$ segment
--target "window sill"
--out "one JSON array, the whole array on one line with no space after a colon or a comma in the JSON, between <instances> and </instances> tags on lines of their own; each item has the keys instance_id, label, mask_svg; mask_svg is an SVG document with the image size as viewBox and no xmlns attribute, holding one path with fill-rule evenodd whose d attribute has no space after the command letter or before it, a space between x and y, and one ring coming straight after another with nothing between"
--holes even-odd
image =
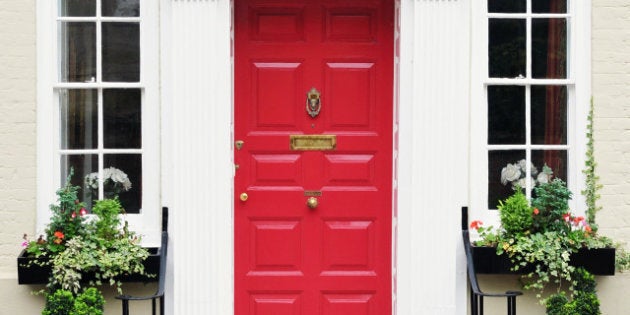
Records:
<instances>
[{"instance_id":1,"label":"window sill","mask_svg":"<svg viewBox=\"0 0 630 315\"><path fill-rule=\"evenodd\" d=\"M51 271L51 266L41 266L30 263L37 259L33 257L26 257L24 249L17 258L18 280L18 284L23 285L44 284L48 283L48 279ZM158 253L158 248L150 247L148 249L150 254L144 262L145 272L150 275L155 275L154 277L150 277L143 275L136 275L138 274L123 276L120 280L124 282L156 282L160 266L160 256ZM83 277L85 281L92 280L94 276L88 275Z\"/></svg>"},{"instance_id":2,"label":"window sill","mask_svg":"<svg viewBox=\"0 0 630 315\"><path fill-rule=\"evenodd\" d=\"M590 249L584 248L571 255L571 265L577 267L583 267L594 275L615 275L615 248L608 248ZM510 271L513 265L507 255L496 255L496 247L479 247L473 246L472 251L475 270L478 274L524 274L533 270L533 266L528 266L517 271Z\"/></svg>"}]
</instances>

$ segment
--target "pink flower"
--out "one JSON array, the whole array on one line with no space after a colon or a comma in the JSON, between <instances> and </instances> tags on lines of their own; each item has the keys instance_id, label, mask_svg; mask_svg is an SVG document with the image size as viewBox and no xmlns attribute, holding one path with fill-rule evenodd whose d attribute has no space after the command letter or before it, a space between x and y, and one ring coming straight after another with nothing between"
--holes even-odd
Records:
<instances>
[{"instance_id":1,"label":"pink flower","mask_svg":"<svg viewBox=\"0 0 630 315\"><path fill-rule=\"evenodd\" d=\"M87 214L87 210L86 209L82 207L80 210L79 214L81 215L79 216L83 216Z\"/></svg>"},{"instance_id":2,"label":"pink flower","mask_svg":"<svg viewBox=\"0 0 630 315\"><path fill-rule=\"evenodd\" d=\"M72 219L76 218L76 212L72 212L71 217Z\"/></svg>"},{"instance_id":3,"label":"pink flower","mask_svg":"<svg viewBox=\"0 0 630 315\"><path fill-rule=\"evenodd\" d=\"M23 241L25 242L22 242L21 246L23 247L27 247L28 245L28 241Z\"/></svg>"},{"instance_id":4,"label":"pink flower","mask_svg":"<svg viewBox=\"0 0 630 315\"><path fill-rule=\"evenodd\" d=\"M476 221L472 221L470 225L470 228L474 229L478 229L483 225L482 221L478 220L474 220Z\"/></svg>"}]
</instances>

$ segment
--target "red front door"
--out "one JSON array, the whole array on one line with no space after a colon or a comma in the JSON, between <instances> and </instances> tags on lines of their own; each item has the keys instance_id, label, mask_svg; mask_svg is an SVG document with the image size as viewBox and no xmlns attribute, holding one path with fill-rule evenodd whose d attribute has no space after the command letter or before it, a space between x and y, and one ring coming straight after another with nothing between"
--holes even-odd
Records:
<instances>
[{"instance_id":1,"label":"red front door","mask_svg":"<svg viewBox=\"0 0 630 315\"><path fill-rule=\"evenodd\" d=\"M393 76L393 0L235 0L235 141L234 159L237 166L235 176L235 313L239 315L336 315L391 315L392 122ZM310 139L304 135L322 136Z\"/></svg>"}]
</instances>

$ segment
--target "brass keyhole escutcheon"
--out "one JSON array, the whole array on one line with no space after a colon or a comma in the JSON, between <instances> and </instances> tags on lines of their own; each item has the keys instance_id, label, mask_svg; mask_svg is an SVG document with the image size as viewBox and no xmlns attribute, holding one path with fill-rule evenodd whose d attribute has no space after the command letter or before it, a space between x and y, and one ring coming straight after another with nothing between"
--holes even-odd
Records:
<instances>
[{"instance_id":1,"label":"brass keyhole escutcheon","mask_svg":"<svg viewBox=\"0 0 630 315\"><path fill-rule=\"evenodd\" d=\"M240 196L240 200L244 202L248 200L248 194L246 193L241 193Z\"/></svg>"},{"instance_id":2,"label":"brass keyhole escutcheon","mask_svg":"<svg viewBox=\"0 0 630 315\"><path fill-rule=\"evenodd\" d=\"M235 140L235 146L237 150L241 150L242 147L244 143L245 142L241 140L237 140L236 142Z\"/></svg>"},{"instance_id":3,"label":"brass keyhole escutcheon","mask_svg":"<svg viewBox=\"0 0 630 315\"><path fill-rule=\"evenodd\" d=\"M311 209L315 209L318 205L318 199L314 197L311 197L307 199L307 206Z\"/></svg>"}]
</instances>

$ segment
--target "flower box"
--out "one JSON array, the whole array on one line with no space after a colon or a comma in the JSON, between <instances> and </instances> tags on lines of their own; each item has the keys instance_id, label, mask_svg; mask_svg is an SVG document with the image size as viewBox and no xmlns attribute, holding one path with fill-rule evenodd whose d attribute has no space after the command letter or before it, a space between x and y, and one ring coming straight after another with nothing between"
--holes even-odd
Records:
<instances>
[{"instance_id":1,"label":"flower box","mask_svg":"<svg viewBox=\"0 0 630 315\"><path fill-rule=\"evenodd\" d=\"M496 247L482 247L472 246L473 261L476 273L481 274L524 274L532 271L534 266L527 266L517 271L512 271L511 268L513 265L507 255L496 255ZM583 267L594 275L615 275L615 248L606 248L590 249L584 248L571 255L571 265L577 267Z\"/></svg>"},{"instance_id":2,"label":"flower box","mask_svg":"<svg viewBox=\"0 0 630 315\"><path fill-rule=\"evenodd\" d=\"M26 252L23 250L17 258L18 280L18 284L44 284L48 283L48 279L51 271L51 266L42 266L32 263L36 258L26 256ZM150 275L157 275L153 277L149 277L145 275L140 275L136 274L123 276L120 280L124 282L153 282L157 281L157 276L159 272L160 264L160 256L158 253L158 248L148 248L150 254L144 262L145 272ZM93 279L93 275L87 274L82 278L86 281Z\"/></svg>"}]
</instances>

